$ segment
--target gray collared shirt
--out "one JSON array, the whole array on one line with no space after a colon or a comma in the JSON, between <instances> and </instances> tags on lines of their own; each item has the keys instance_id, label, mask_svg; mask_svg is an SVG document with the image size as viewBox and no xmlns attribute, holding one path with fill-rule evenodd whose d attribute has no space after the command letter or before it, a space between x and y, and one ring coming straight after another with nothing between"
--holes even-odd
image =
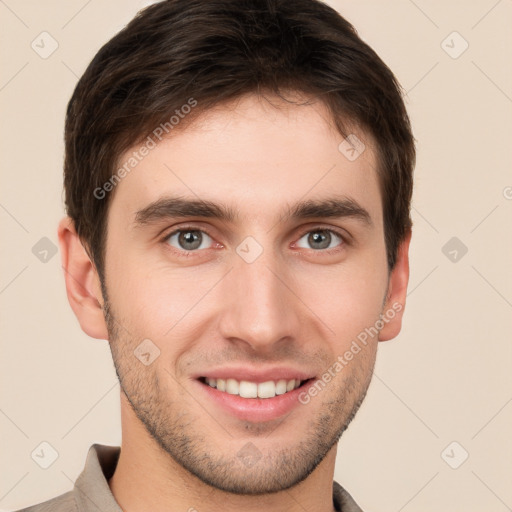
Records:
<instances>
[{"instance_id":1,"label":"gray collared shirt","mask_svg":"<svg viewBox=\"0 0 512 512\"><path fill-rule=\"evenodd\" d=\"M18 510L18 512L123 512L111 492L108 481L114 473L120 453L120 447L97 444L93 444L89 449L84 469L78 477L72 490L66 493L37 505ZM363 512L348 493L334 480L333 485L333 503L336 511L345 512Z\"/></svg>"}]
</instances>

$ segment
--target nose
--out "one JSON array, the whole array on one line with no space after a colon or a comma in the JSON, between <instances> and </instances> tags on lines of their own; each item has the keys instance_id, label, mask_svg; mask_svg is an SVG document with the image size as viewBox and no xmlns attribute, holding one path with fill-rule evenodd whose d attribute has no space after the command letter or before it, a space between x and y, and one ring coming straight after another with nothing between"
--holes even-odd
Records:
<instances>
[{"instance_id":1,"label":"nose","mask_svg":"<svg viewBox=\"0 0 512 512\"><path fill-rule=\"evenodd\" d=\"M269 251L264 251L254 262L248 262L234 254L234 267L222 282L219 299L221 304L219 325L222 337L236 343L249 345L253 350L261 353L274 351L277 345L298 338L300 331L300 302L293 285L293 278L289 268Z\"/></svg>"}]
</instances>

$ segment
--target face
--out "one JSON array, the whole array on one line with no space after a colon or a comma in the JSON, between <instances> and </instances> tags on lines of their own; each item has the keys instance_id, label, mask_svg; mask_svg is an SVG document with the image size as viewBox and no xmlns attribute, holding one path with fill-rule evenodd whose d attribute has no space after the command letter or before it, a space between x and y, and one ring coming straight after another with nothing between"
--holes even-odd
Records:
<instances>
[{"instance_id":1,"label":"face","mask_svg":"<svg viewBox=\"0 0 512 512\"><path fill-rule=\"evenodd\" d=\"M231 493L264 494L288 488L307 478L335 444L356 412L366 392L374 365L378 336L370 336L361 344L361 333L379 323L388 284L381 201L371 140L362 132L353 130L367 148L354 162L337 148L344 138L327 124L328 113L320 103L306 106L280 104L279 110L255 96L247 96L231 106L212 110L190 126L161 141L117 186L109 212L105 267L109 339L122 390L131 405L133 421L140 422L167 455L204 482ZM359 349L350 360L345 356L356 340ZM132 148L120 161L127 159L138 148Z\"/></svg>"}]
</instances>

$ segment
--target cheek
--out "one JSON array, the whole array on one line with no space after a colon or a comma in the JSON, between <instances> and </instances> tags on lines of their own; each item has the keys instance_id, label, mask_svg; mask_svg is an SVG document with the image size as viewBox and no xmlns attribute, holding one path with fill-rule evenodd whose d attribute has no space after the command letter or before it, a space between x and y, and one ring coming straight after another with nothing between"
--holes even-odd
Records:
<instances>
[{"instance_id":1,"label":"cheek","mask_svg":"<svg viewBox=\"0 0 512 512\"><path fill-rule=\"evenodd\" d=\"M180 350L178 340L185 340L198 325L198 317L204 307L208 307L208 299L204 300L219 278L214 270L187 268L172 268L166 262L144 260L138 256L125 258L116 265L112 265L109 292L114 311L133 337L139 339L149 338L159 345L162 350L168 350L169 344L166 340L176 340L171 344L176 350Z\"/></svg>"},{"instance_id":2,"label":"cheek","mask_svg":"<svg viewBox=\"0 0 512 512\"><path fill-rule=\"evenodd\" d=\"M362 258L357 264L340 265L335 269L318 269L303 276L299 273L295 275L298 294L315 315L327 326L325 332L328 337L334 339L340 350L360 333L377 322L381 312L387 284L387 273L385 265L374 261L365 263Z\"/></svg>"}]
</instances>

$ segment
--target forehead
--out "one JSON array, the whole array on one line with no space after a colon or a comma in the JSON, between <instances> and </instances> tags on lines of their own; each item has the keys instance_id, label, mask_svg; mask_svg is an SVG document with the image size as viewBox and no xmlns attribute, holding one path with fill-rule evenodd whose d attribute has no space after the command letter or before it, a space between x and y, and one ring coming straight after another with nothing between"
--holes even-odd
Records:
<instances>
[{"instance_id":1,"label":"forehead","mask_svg":"<svg viewBox=\"0 0 512 512\"><path fill-rule=\"evenodd\" d=\"M130 223L134 222L136 214L146 206L165 196L175 196L223 204L233 211L237 220L249 219L262 222L283 214L284 210L300 201L337 195L351 198L367 210L376 225L382 222L382 209L376 167L376 157L373 140L364 132L356 128L351 131L349 141L364 144L356 147L356 152L347 150L347 140L335 130L326 107L320 101L307 105L296 105L273 97L270 102L261 97L250 95L229 104L209 110L183 129L174 130L162 140L147 141L128 150L119 160L118 168L136 158L136 164L117 185L110 210ZM141 156L143 145L152 147Z\"/></svg>"}]
</instances>

